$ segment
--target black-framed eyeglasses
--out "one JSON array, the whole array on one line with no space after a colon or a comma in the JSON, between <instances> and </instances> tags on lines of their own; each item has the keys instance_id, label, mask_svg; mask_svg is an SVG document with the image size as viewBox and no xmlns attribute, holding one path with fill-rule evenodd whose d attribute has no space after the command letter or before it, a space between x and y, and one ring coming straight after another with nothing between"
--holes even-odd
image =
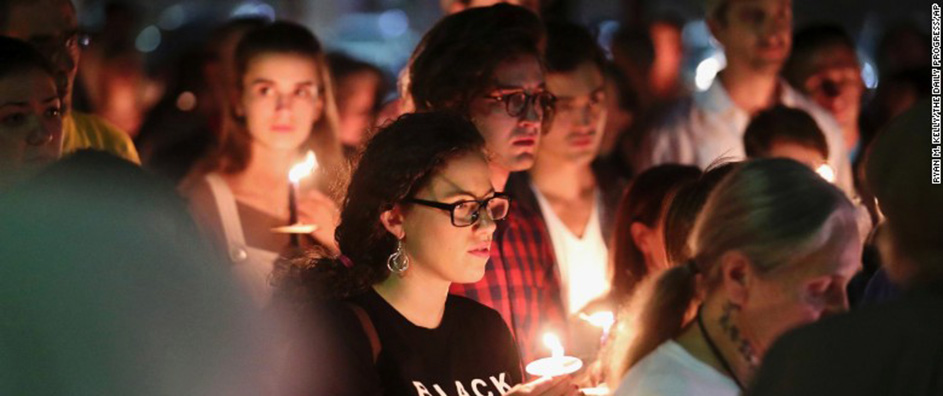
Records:
<instances>
[{"instance_id":1,"label":"black-framed eyeglasses","mask_svg":"<svg viewBox=\"0 0 943 396\"><path fill-rule=\"evenodd\" d=\"M494 195L483 200L463 200L452 203L444 203L413 198L408 198L403 201L406 202L445 210L450 212L451 220L452 225L456 227L467 227L475 224L480 220L482 209L486 209L490 218L495 221L504 220L507 216L509 211L510 201L510 197L503 193L495 193Z\"/></svg>"},{"instance_id":2,"label":"black-framed eyeglasses","mask_svg":"<svg viewBox=\"0 0 943 396\"><path fill-rule=\"evenodd\" d=\"M506 112L510 117L518 117L524 113L528 105L532 103L535 107L535 111L540 117L553 111L554 104L557 98L551 93L547 91L543 91L530 94L523 91L510 93L501 95L489 95L484 97L486 98L498 101L504 103Z\"/></svg>"}]
</instances>

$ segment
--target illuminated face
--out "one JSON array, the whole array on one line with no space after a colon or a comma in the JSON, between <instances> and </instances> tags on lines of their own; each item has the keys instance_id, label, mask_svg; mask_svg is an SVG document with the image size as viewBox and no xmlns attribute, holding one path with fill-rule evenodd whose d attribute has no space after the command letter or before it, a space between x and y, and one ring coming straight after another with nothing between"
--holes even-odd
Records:
<instances>
[{"instance_id":1,"label":"illuminated face","mask_svg":"<svg viewBox=\"0 0 943 396\"><path fill-rule=\"evenodd\" d=\"M812 55L803 69L804 73L801 78L801 86L798 88L808 95L818 104L832 113L843 127L848 127L856 125L860 113L861 99L864 89L860 68L855 51L847 46L839 44L822 48Z\"/></svg>"},{"instance_id":2,"label":"illuminated face","mask_svg":"<svg viewBox=\"0 0 943 396\"><path fill-rule=\"evenodd\" d=\"M404 247L407 254L414 262L407 274L426 276L455 283L474 283L482 278L488 260L496 224L485 212L475 224L465 227L457 227L452 224L450 212L442 209L413 204L409 204L403 215ZM462 155L450 160L445 167L431 178L429 184L417 192L413 198L444 203L453 203L463 200L480 200L493 196L495 191L491 183L489 166L484 154L476 152Z\"/></svg>"},{"instance_id":3,"label":"illuminated face","mask_svg":"<svg viewBox=\"0 0 943 396\"><path fill-rule=\"evenodd\" d=\"M311 133L314 124L321 116L323 109L323 100L321 96L321 83L316 62L308 57L293 54L279 53L265 53L252 58L242 79L243 90L241 104L253 145L280 151L298 150L305 142Z\"/></svg>"},{"instance_id":4,"label":"illuminated face","mask_svg":"<svg viewBox=\"0 0 943 396\"><path fill-rule=\"evenodd\" d=\"M493 156L493 165L510 172L526 170L533 166L537 149L541 136L541 126L545 112L532 96L545 93L544 75L537 58L527 55L512 58L501 63L494 71L492 87L485 94L471 101L469 108L469 116L485 139L487 147ZM507 97L516 93L525 93L531 98L519 115L513 116L508 113Z\"/></svg>"},{"instance_id":5,"label":"illuminated face","mask_svg":"<svg viewBox=\"0 0 943 396\"><path fill-rule=\"evenodd\" d=\"M798 258L794 264L782 266L762 275L753 277L747 291L748 295L740 313L740 328L761 355L782 334L793 328L816 321L822 316L847 311L846 287L851 277L860 269L862 248L853 213L843 213L833 215L825 229L829 236L822 246L805 257Z\"/></svg>"},{"instance_id":6,"label":"illuminated face","mask_svg":"<svg viewBox=\"0 0 943 396\"><path fill-rule=\"evenodd\" d=\"M26 72L10 74L0 80L0 187L32 175L59 158L62 150L62 134L61 103L54 83L50 76L40 71L35 70Z\"/></svg>"},{"instance_id":7,"label":"illuminated face","mask_svg":"<svg viewBox=\"0 0 943 396\"><path fill-rule=\"evenodd\" d=\"M38 0L31 2L18 2L10 8L10 15L6 16L7 25L3 35L20 39L32 43L56 68L56 84L58 88L66 109L71 108L71 97L80 57L79 32L75 10L70 1L66 0Z\"/></svg>"},{"instance_id":8,"label":"illuminated face","mask_svg":"<svg viewBox=\"0 0 943 396\"><path fill-rule=\"evenodd\" d=\"M729 0L721 10L722 18L709 20L711 30L717 40L723 45L728 64L737 63L743 64L753 70L778 72L787 57L791 48L792 20L792 7L791 0Z\"/></svg>"},{"instance_id":9,"label":"illuminated face","mask_svg":"<svg viewBox=\"0 0 943 396\"><path fill-rule=\"evenodd\" d=\"M584 62L571 72L561 73L548 73L547 78L547 89L557 97L553 120L549 132L542 138L541 153L548 153L555 157L582 161L588 163L596 157L603 135L602 131L606 120L606 89L603 75L596 65L591 62Z\"/></svg>"}]
</instances>

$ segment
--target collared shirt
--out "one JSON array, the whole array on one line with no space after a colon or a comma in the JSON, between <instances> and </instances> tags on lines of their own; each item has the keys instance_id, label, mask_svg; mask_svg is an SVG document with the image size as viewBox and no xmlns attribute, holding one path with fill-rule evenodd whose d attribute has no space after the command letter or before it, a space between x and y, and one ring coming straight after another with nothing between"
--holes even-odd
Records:
<instances>
[{"instance_id":1,"label":"collared shirt","mask_svg":"<svg viewBox=\"0 0 943 396\"><path fill-rule=\"evenodd\" d=\"M566 341L566 324L560 297L559 284L554 267L554 256L547 231L539 212L533 210L512 198L508 218L499 225L484 276L479 282L472 284L453 284L449 292L470 298L498 311L513 332L521 352L521 358L525 364L539 357L549 356L549 352L541 341L545 332L552 331Z\"/></svg>"},{"instance_id":2,"label":"collared shirt","mask_svg":"<svg viewBox=\"0 0 943 396\"><path fill-rule=\"evenodd\" d=\"M720 79L715 79L708 90L696 93L673 106L659 124L647 134L635 159L635 167L639 172L655 165L670 163L691 164L704 168L721 159L742 160L746 157L742 137L751 118L746 111L736 106L730 98ZM841 128L835 119L825 110L784 82L780 79L778 89L778 103L805 111L815 120L825 136L829 149L828 163L835 170L836 178L834 183L850 195L854 195L851 165L847 155Z\"/></svg>"},{"instance_id":3,"label":"collared shirt","mask_svg":"<svg viewBox=\"0 0 943 396\"><path fill-rule=\"evenodd\" d=\"M63 156L84 149L90 149L108 152L136 164L140 164L139 155L129 135L103 119L96 116L75 111L71 111L63 120Z\"/></svg>"}]
</instances>

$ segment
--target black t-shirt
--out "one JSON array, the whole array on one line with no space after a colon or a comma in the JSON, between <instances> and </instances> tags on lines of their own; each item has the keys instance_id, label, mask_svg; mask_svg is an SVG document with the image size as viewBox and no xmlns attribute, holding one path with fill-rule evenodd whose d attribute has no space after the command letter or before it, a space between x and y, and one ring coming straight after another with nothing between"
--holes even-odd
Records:
<instances>
[{"instance_id":1,"label":"black t-shirt","mask_svg":"<svg viewBox=\"0 0 943 396\"><path fill-rule=\"evenodd\" d=\"M324 318L332 321L333 331L330 356L324 359L316 377L320 379L313 394L348 395L420 395L439 396L480 395L501 395L522 380L518 350L510 332L498 313L472 300L449 294L441 324L435 329L422 328L411 323L372 289L365 293L354 297L345 302L332 304ZM380 352L374 364L373 350L363 325L350 306L350 302L364 309L375 328L380 344Z\"/></svg>"}]
</instances>

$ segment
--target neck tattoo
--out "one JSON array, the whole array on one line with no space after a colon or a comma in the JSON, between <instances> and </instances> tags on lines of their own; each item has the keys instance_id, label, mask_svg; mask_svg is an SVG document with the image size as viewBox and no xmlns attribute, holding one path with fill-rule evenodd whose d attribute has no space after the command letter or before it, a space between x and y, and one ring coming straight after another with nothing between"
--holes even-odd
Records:
<instances>
[{"instance_id":1,"label":"neck tattoo","mask_svg":"<svg viewBox=\"0 0 943 396\"><path fill-rule=\"evenodd\" d=\"M751 371L755 369L757 361L748 343L740 336L740 332L738 328L732 324L731 312L739 308L728 302L724 307L724 311L720 319L720 325L724 332L733 343L738 345L738 351L741 357L746 360ZM741 390L745 389L744 385L730 363L717 346L706 329L700 308L697 314L697 322L700 331L712 353L722 366L729 374L736 384Z\"/></svg>"},{"instance_id":2,"label":"neck tattoo","mask_svg":"<svg viewBox=\"0 0 943 396\"><path fill-rule=\"evenodd\" d=\"M756 368L759 364L759 360L756 355L752 347L746 339L742 336L738 327L733 323L732 316L733 312L739 310L739 307L728 301L724 306L722 315L720 318L719 323L725 334L727 335L728 339L738 346L737 350L740 355L748 364L751 370Z\"/></svg>"}]
</instances>

